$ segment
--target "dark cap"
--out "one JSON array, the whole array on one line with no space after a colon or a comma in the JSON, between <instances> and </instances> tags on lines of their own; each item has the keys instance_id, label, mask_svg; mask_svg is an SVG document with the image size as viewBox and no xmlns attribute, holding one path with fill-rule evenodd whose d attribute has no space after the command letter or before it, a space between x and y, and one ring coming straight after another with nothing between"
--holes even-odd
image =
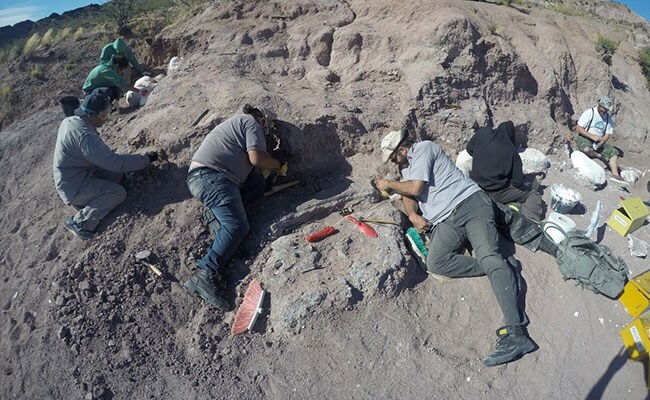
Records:
<instances>
[{"instance_id":1,"label":"dark cap","mask_svg":"<svg viewBox=\"0 0 650 400\"><path fill-rule=\"evenodd\" d=\"M110 98L103 94L95 92L86 95L80 107L76 109L74 113L78 116L89 115L96 115L105 110L110 102Z\"/></svg>"}]
</instances>

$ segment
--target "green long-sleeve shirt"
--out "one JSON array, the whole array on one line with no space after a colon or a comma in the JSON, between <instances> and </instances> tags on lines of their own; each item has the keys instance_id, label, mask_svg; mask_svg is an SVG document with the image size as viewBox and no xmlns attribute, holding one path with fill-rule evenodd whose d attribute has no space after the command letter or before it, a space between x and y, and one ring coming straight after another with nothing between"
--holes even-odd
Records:
<instances>
[{"instance_id":1,"label":"green long-sleeve shirt","mask_svg":"<svg viewBox=\"0 0 650 400\"><path fill-rule=\"evenodd\" d=\"M122 77L117 72L112 64L100 64L93 68L90 72L82 88L83 92L89 92L99 87L118 87L123 92L125 91L126 83Z\"/></svg>"},{"instance_id":2,"label":"green long-sleeve shirt","mask_svg":"<svg viewBox=\"0 0 650 400\"><path fill-rule=\"evenodd\" d=\"M121 39L117 39L116 41L105 46L103 48L100 55L99 62L101 64L112 63L112 59L114 55L120 54L126 57L126 58L136 71L143 75L144 69L138 62L131 50L125 42Z\"/></svg>"}]
</instances>

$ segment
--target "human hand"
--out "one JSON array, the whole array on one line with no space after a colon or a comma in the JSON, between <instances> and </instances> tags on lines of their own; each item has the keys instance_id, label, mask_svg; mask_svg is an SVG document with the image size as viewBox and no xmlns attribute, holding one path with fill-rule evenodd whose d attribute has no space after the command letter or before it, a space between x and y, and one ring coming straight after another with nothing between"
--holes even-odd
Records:
<instances>
[{"instance_id":1,"label":"human hand","mask_svg":"<svg viewBox=\"0 0 650 400\"><path fill-rule=\"evenodd\" d=\"M377 175L374 180L376 188L381 191L386 191L390 188L388 188L388 184L389 180L384 178L379 175Z\"/></svg>"},{"instance_id":2,"label":"human hand","mask_svg":"<svg viewBox=\"0 0 650 400\"><path fill-rule=\"evenodd\" d=\"M149 162L152 163L158 160L159 158L159 157L158 153L154 151L151 151L144 154L149 158Z\"/></svg>"},{"instance_id":3,"label":"human hand","mask_svg":"<svg viewBox=\"0 0 650 400\"><path fill-rule=\"evenodd\" d=\"M415 214L416 215L409 216L409 221L410 220L414 227L414 228L420 232L427 232L431 227L431 223L423 217L421 215Z\"/></svg>"}]
</instances>

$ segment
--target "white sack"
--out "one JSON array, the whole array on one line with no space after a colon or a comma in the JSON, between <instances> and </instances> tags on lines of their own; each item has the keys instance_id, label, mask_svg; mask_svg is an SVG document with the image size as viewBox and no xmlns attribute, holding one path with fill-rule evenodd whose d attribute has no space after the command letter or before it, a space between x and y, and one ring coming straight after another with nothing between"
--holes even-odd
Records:
<instances>
[{"instance_id":1,"label":"white sack","mask_svg":"<svg viewBox=\"0 0 650 400\"><path fill-rule=\"evenodd\" d=\"M576 172L576 177L578 181L587 186L599 187L605 184L606 180L606 176L604 168L602 167L595 161L590 158L585 154L579 151L574 151L571 155L571 160L574 167L574 171Z\"/></svg>"}]
</instances>

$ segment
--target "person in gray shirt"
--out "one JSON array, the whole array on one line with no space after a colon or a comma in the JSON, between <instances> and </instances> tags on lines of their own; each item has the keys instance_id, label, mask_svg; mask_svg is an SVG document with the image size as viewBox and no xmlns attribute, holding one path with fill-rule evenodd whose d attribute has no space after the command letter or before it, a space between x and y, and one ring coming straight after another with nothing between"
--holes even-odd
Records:
<instances>
[{"instance_id":1,"label":"person in gray shirt","mask_svg":"<svg viewBox=\"0 0 650 400\"><path fill-rule=\"evenodd\" d=\"M67 218L64 222L64 227L78 237L85 240L93 238L98 224L107 214L126 199L126 190L118 183L125 172L139 170L147 167L158 158L157 152L149 152L143 155L123 155L114 153L99 136L97 129L106 122L111 108L110 99L105 95L95 92L86 96L80 107L75 110L75 115L65 118L60 125L55 145L53 161L53 175L56 191L66 205L71 205L77 209L76 214Z\"/></svg>"},{"instance_id":2,"label":"person in gray shirt","mask_svg":"<svg viewBox=\"0 0 650 400\"><path fill-rule=\"evenodd\" d=\"M266 185L263 177L254 167L266 170L286 172L286 165L270 156L266 149L265 130L275 117L270 111L255 108L247 104L243 110L244 114L236 115L216 126L205 138L193 157L188 171L187 184L191 194L207 208L207 222L214 236L213 242L205 255L197 261L198 272L183 284L189 293L200 297L214 307L224 311L229 309L229 302L217 293L217 283L221 281L224 268L249 231L249 225L245 207L263 195Z\"/></svg>"},{"instance_id":3,"label":"person in gray shirt","mask_svg":"<svg viewBox=\"0 0 650 400\"><path fill-rule=\"evenodd\" d=\"M477 184L461 172L438 145L431 141L414 142L404 129L386 134L381 144L383 162L391 161L399 166L403 177L403 181L392 181L377 175L375 182L378 190L391 191L401 194L404 208L414 227L419 230L429 232L431 240L426 261L428 272L454 278L487 275L503 315L505 325L497 330L498 337L496 351L482 360L486 366L494 366L512 361L534 350L536 346L523 330L526 319L517 302L517 285L514 273L507 264L499 250L499 236L495 222L495 205L487 194L483 192ZM464 256L463 251L468 241L476 257Z\"/></svg>"}]
</instances>

